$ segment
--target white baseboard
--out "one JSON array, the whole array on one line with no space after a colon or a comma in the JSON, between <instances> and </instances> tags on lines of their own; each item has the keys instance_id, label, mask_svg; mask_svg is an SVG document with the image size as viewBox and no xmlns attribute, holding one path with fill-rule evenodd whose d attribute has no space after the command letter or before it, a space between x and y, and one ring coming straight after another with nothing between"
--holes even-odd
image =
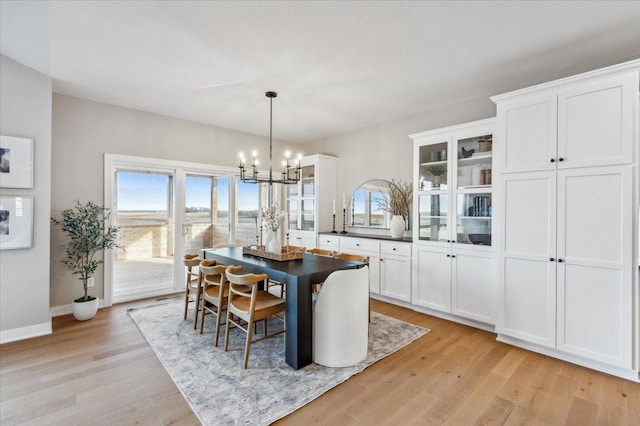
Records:
<instances>
[{"instance_id":1,"label":"white baseboard","mask_svg":"<svg viewBox=\"0 0 640 426\"><path fill-rule=\"evenodd\" d=\"M500 342L523 348L535 352L539 353L588 368L636 382L640 382L640 372L633 370L610 365L600 362L587 359L576 355L570 354L554 349L546 347L501 334L498 334L496 340Z\"/></svg>"},{"instance_id":2,"label":"white baseboard","mask_svg":"<svg viewBox=\"0 0 640 426\"><path fill-rule=\"evenodd\" d=\"M8 343L10 342L27 339L44 335L52 334L52 325L51 321L48 322L20 328L0 331L0 344Z\"/></svg>"},{"instance_id":3,"label":"white baseboard","mask_svg":"<svg viewBox=\"0 0 640 426\"><path fill-rule=\"evenodd\" d=\"M69 305L63 305L52 307L50 309L50 315L51 317L55 317L70 314L72 313L72 304L67 304ZM99 302L99 308L103 308L104 306L104 299L100 299Z\"/></svg>"}]
</instances>

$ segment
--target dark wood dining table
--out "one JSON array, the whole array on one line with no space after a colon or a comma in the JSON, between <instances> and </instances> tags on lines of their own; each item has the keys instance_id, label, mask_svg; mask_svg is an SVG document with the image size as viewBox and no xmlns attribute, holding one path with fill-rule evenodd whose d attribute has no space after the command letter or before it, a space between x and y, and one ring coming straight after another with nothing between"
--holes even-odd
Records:
<instances>
[{"instance_id":1,"label":"dark wood dining table","mask_svg":"<svg viewBox=\"0 0 640 426\"><path fill-rule=\"evenodd\" d=\"M208 249L201 250L201 257L205 259L215 259L219 264L232 265L241 265L245 273L266 273L271 280L277 281L285 284L285 307L286 329L285 337L286 363L295 369L300 369L312 362L312 285L323 282L333 272L340 270L360 268L366 265L362 262L347 261L305 253L303 259L284 261L279 261L262 258L243 253L242 247L232 247L228 248Z\"/></svg>"}]
</instances>

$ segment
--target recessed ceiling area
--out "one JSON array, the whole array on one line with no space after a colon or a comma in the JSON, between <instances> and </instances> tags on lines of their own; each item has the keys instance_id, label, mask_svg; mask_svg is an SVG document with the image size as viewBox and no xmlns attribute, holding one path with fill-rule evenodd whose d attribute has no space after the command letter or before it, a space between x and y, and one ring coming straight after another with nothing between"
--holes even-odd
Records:
<instances>
[{"instance_id":1,"label":"recessed ceiling area","mask_svg":"<svg viewBox=\"0 0 640 426\"><path fill-rule=\"evenodd\" d=\"M269 89L279 92L274 104L274 138L301 144L469 100L490 95L640 57L640 1L555 1L392 2L376 1L348 2L229 1L201 2L177 1L51 1L24 2L0 1L0 53L54 78L53 92L260 135L268 135L268 102L263 94Z\"/></svg>"}]
</instances>

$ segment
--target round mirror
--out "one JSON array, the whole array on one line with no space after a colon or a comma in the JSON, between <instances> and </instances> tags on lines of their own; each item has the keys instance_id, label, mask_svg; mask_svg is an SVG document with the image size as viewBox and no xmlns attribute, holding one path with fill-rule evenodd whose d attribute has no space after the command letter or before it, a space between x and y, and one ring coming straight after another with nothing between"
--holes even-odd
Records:
<instances>
[{"instance_id":1,"label":"round mirror","mask_svg":"<svg viewBox=\"0 0 640 426\"><path fill-rule=\"evenodd\" d=\"M359 186L354 192L349 202L349 207L347 210L347 226L352 227L388 229L391 216L382 207L382 202L387 194L388 196L389 183L385 180L375 179L366 182Z\"/></svg>"}]
</instances>

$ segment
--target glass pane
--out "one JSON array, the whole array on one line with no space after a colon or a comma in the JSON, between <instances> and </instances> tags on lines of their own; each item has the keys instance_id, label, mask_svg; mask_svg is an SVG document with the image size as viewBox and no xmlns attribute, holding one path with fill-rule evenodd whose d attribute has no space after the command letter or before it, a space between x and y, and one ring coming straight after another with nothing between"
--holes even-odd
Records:
<instances>
[{"instance_id":1,"label":"glass pane","mask_svg":"<svg viewBox=\"0 0 640 426\"><path fill-rule=\"evenodd\" d=\"M458 178L457 182L459 188L480 187L490 187L492 182L492 153L491 149L492 143L492 135L486 135L484 136L458 140Z\"/></svg>"},{"instance_id":2,"label":"glass pane","mask_svg":"<svg viewBox=\"0 0 640 426\"><path fill-rule=\"evenodd\" d=\"M420 147L420 190L439 189L446 189L448 186L447 159L448 159L448 146L447 142L434 144Z\"/></svg>"},{"instance_id":3,"label":"glass pane","mask_svg":"<svg viewBox=\"0 0 640 426\"><path fill-rule=\"evenodd\" d=\"M231 185L231 178L213 178L213 194L214 204L212 207L213 212L212 217L212 227L213 229L212 244L229 242L231 240L230 235L230 213L231 211L229 201L229 193Z\"/></svg>"},{"instance_id":4,"label":"glass pane","mask_svg":"<svg viewBox=\"0 0 640 426\"><path fill-rule=\"evenodd\" d=\"M302 200L302 217L301 230L315 231L314 216L314 200Z\"/></svg>"},{"instance_id":5,"label":"glass pane","mask_svg":"<svg viewBox=\"0 0 640 426\"><path fill-rule=\"evenodd\" d=\"M121 228L116 241L127 250L113 250L114 259L113 296L115 301L133 297L137 294L154 291L160 291L174 287L173 236L174 229L173 214L173 177L167 174L140 172L116 171L116 224ZM140 271L144 271L145 279L140 279Z\"/></svg>"},{"instance_id":6,"label":"glass pane","mask_svg":"<svg viewBox=\"0 0 640 426\"><path fill-rule=\"evenodd\" d=\"M370 207L369 215L370 221L370 226L375 227L385 227L386 223L386 218L385 211L381 207L384 199L384 195L380 192L370 192L370 201L369 205Z\"/></svg>"},{"instance_id":7,"label":"glass pane","mask_svg":"<svg viewBox=\"0 0 640 426\"><path fill-rule=\"evenodd\" d=\"M491 236L492 198L490 193L481 193L479 194L458 194L457 199L457 242L462 244L491 245Z\"/></svg>"},{"instance_id":8,"label":"glass pane","mask_svg":"<svg viewBox=\"0 0 640 426\"><path fill-rule=\"evenodd\" d=\"M366 196L367 192L363 190L358 190L354 192L353 197L351 201L351 226L365 226L365 208Z\"/></svg>"},{"instance_id":9,"label":"glass pane","mask_svg":"<svg viewBox=\"0 0 640 426\"><path fill-rule=\"evenodd\" d=\"M285 186L287 189L287 195L288 197L297 196L298 194L298 185L296 184L293 184L289 185L285 185Z\"/></svg>"},{"instance_id":10,"label":"glass pane","mask_svg":"<svg viewBox=\"0 0 640 426\"><path fill-rule=\"evenodd\" d=\"M293 230L298 230L298 201L294 199L295 200L288 200L287 204L288 220L288 229Z\"/></svg>"},{"instance_id":11,"label":"glass pane","mask_svg":"<svg viewBox=\"0 0 640 426\"><path fill-rule=\"evenodd\" d=\"M315 175L314 170L315 170L314 166L306 166L302 168L301 172L302 176L301 182L302 190L302 197L310 197L314 195L315 191Z\"/></svg>"},{"instance_id":12,"label":"glass pane","mask_svg":"<svg viewBox=\"0 0 640 426\"><path fill-rule=\"evenodd\" d=\"M419 239L424 240L439 241L448 239L447 217L448 211L448 196L445 194L433 194L431 195L421 195L419 198Z\"/></svg>"},{"instance_id":13,"label":"glass pane","mask_svg":"<svg viewBox=\"0 0 640 426\"><path fill-rule=\"evenodd\" d=\"M185 182L185 220L187 224L191 224L195 223L202 224L210 224L212 216L212 197L213 177L187 176Z\"/></svg>"},{"instance_id":14,"label":"glass pane","mask_svg":"<svg viewBox=\"0 0 640 426\"><path fill-rule=\"evenodd\" d=\"M258 214L260 206L260 185L257 184L245 183L239 180L237 182L237 205L236 230L235 241L247 244L256 244L256 235L259 235Z\"/></svg>"}]
</instances>

